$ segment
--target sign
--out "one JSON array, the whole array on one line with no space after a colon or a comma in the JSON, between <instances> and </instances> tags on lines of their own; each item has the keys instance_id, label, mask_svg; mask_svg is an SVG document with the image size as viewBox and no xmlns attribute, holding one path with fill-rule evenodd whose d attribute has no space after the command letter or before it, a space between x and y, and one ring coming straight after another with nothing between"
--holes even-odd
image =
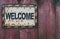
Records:
<instances>
[{"instance_id":1,"label":"sign","mask_svg":"<svg viewBox=\"0 0 60 39\"><path fill-rule=\"evenodd\" d=\"M3 12L2 16L2 20L3 28L31 28L36 26L37 24L37 6L35 5L3 5L3 7L2 14Z\"/></svg>"}]
</instances>

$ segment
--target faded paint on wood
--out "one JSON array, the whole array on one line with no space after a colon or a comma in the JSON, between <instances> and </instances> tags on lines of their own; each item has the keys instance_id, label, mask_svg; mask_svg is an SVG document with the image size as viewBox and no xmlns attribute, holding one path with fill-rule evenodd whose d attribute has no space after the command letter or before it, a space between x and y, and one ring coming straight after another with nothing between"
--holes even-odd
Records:
<instances>
[{"instance_id":1,"label":"faded paint on wood","mask_svg":"<svg viewBox=\"0 0 60 39\"><path fill-rule=\"evenodd\" d=\"M1 31L0 31L1 33L0 33L1 35L0 35L0 39L18 39L20 35L19 35L19 30L12 30L12 29L4 30L4 29L1 29ZM1 4L0 4L1 6L0 9L2 8L2 4L13 4L13 2L12 2L13 0L1 0L1 2L0 2ZM2 28L2 25L0 25L1 26L0 28ZM1 9L0 11L2 11ZM0 12L1 14L2 12ZM1 21L0 22L2 23ZM16 3L15 3L16 4ZM0 15L1 16L1 15ZM0 19L1 20L1 19Z\"/></svg>"},{"instance_id":2,"label":"faded paint on wood","mask_svg":"<svg viewBox=\"0 0 60 39\"><path fill-rule=\"evenodd\" d=\"M2 19L0 19L0 39L38 39L38 35L39 37L39 39L55 39L55 18L54 7L52 3L53 3L53 0L41 0L41 1L38 6L38 32L37 29L33 28L34 29L23 29L19 30L15 29L16 30L8 29L10 30L5 30L1 28L2 26L2 25L1 22L2 23L1 20ZM17 0L0 0L0 18L2 17L1 15L2 11L1 13L2 9L1 11L2 5L3 4L18 4L18 3ZM34 0L21 0L21 2L19 4L36 4L36 1ZM57 15L58 17L59 20L59 14ZM58 24L59 26L59 21ZM59 10L58 8L57 10ZM59 39L59 36L58 37Z\"/></svg>"},{"instance_id":3,"label":"faded paint on wood","mask_svg":"<svg viewBox=\"0 0 60 39\"><path fill-rule=\"evenodd\" d=\"M55 39L55 16L54 9L54 5L51 3L54 1L50 0L46 0L42 1L40 6L39 7L39 13L40 13L38 18L39 20L39 36L40 38L38 39Z\"/></svg>"},{"instance_id":4,"label":"faded paint on wood","mask_svg":"<svg viewBox=\"0 0 60 39\"><path fill-rule=\"evenodd\" d=\"M33 28L34 29L24 29L20 31L20 39L37 39L37 30ZM24 4L36 4L35 0L23 0L19 3ZM23 36L24 36L24 37L23 38ZM25 36L26 36L26 37L25 38Z\"/></svg>"},{"instance_id":5,"label":"faded paint on wood","mask_svg":"<svg viewBox=\"0 0 60 39\"><path fill-rule=\"evenodd\" d=\"M60 5L56 5L56 35L57 39L60 39Z\"/></svg>"}]
</instances>

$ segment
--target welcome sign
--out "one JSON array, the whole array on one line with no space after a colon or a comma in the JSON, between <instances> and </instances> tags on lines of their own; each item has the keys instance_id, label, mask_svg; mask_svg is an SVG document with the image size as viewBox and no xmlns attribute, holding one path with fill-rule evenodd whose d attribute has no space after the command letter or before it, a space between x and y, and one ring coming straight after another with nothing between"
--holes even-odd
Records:
<instances>
[{"instance_id":1,"label":"welcome sign","mask_svg":"<svg viewBox=\"0 0 60 39\"><path fill-rule=\"evenodd\" d=\"M3 28L30 28L38 26L37 25L37 6L35 5L3 5L3 7L2 14L3 12L2 16L2 20Z\"/></svg>"}]
</instances>

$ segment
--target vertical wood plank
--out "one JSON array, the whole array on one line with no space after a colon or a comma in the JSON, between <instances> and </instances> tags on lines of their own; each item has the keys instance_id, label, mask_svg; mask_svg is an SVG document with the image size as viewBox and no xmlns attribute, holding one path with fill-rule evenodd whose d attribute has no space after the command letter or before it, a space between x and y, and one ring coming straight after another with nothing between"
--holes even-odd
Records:
<instances>
[{"instance_id":1,"label":"vertical wood plank","mask_svg":"<svg viewBox=\"0 0 60 39\"><path fill-rule=\"evenodd\" d=\"M37 34L36 36L37 32L36 34L37 30L33 28L34 29L26 29L20 30L20 39L37 39ZM36 1L34 0L21 0L20 4L36 4Z\"/></svg>"},{"instance_id":2,"label":"vertical wood plank","mask_svg":"<svg viewBox=\"0 0 60 39\"><path fill-rule=\"evenodd\" d=\"M56 25L57 29L57 39L60 39L60 5L56 5L56 17L57 27Z\"/></svg>"},{"instance_id":3,"label":"vertical wood plank","mask_svg":"<svg viewBox=\"0 0 60 39\"><path fill-rule=\"evenodd\" d=\"M39 20L38 20L39 32L39 39L47 39L47 34L46 23L47 19L45 18L47 18L46 13L46 8L45 7L46 5L42 0L38 7L38 14L39 12L38 17Z\"/></svg>"},{"instance_id":4,"label":"vertical wood plank","mask_svg":"<svg viewBox=\"0 0 60 39\"><path fill-rule=\"evenodd\" d=\"M6 31L6 35L7 34L5 38L6 39L21 39L19 38L20 34L19 36L19 30L15 29L10 29ZM15 0L6 0L9 2L6 4L17 4L17 1Z\"/></svg>"},{"instance_id":5,"label":"vertical wood plank","mask_svg":"<svg viewBox=\"0 0 60 39\"><path fill-rule=\"evenodd\" d=\"M55 39L55 18L54 7L52 3L53 3L53 0L44 0L42 1L41 2L39 8L39 14L40 12L38 19L39 17L39 22L38 20L39 24L39 36L40 38L38 39Z\"/></svg>"},{"instance_id":6,"label":"vertical wood plank","mask_svg":"<svg viewBox=\"0 0 60 39\"><path fill-rule=\"evenodd\" d=\"M4 39L4 33L5 33L3 28L2 30L2 14L1 16L2 12L2 4L5 4L6 3L5 0L0 0L0 39Z\"/></svg>"},{"instance_id":7,"label":"vertical wood plank","mask_svg":"<svg viewBox=\"0 0 60 39\"><path fill-rule=\"evenodd\" d=\"M5 29L1 29L2 27L2 23L1 18L2 16L1 15L2 11L1 13L2 9L2 4L16 4L16 1L10 0L1 0L0 3L0 39L20 39L19 36L19 31L18 30L8 29L3 30ZM12 1L13 1L13 2L12 3Z\"/></svg>"},{"instance_id":8,"label":"vertical wood plank","mask_svg":"<svg viewBox=\"0 0 60 39\"><path fill-rule=\"evenodd\" d=\"M55 39L55 33L56 35L55 30L56 28L55 19L56 21L55 17L56 11L54 11L55 5L54 7L53 0L48 0L48 5L47 5L49 8L49 10L47 10L47 39ZM46 8L47 8L47 7L46 6Z\"/></svg>"}]
</instances>

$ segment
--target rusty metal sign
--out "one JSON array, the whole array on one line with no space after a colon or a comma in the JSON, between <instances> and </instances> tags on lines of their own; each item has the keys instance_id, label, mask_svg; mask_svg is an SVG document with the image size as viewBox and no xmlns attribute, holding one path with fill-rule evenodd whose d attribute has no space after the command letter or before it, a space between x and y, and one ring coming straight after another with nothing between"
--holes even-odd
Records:
<instances>
[{"instance_id":1,"label":"rusty metal sign","mask_svg":"<svg viewBox=\"0 0 60 39\"><path fill-rule=\"evenodd\" d=\"M3 28L30 28L38 26L37 25L37 6L35 5L3 5L2 14L2 22Z\"/></svg>"}]
</instances>

